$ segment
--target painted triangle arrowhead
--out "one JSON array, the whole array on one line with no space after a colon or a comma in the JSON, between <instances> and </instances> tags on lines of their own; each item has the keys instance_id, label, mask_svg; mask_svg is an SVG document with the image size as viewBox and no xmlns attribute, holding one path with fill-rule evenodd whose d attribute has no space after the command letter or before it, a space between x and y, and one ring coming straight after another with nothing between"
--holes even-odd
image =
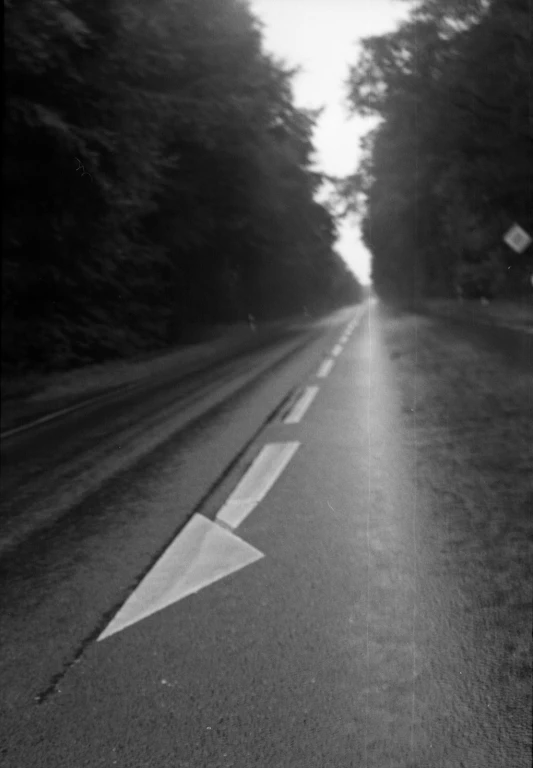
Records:
<instances>
[{"instance_id":1,"label":"painted triangle arrowhead","mask_svg":"<svg viewBox=\"0 0 533 768\"><path fill-rule=\"evenodd\" d=\"M99 637L100 641L190 595L263 557L262 553L230 531L199 514L195 514L157 562Z\"/></svg>"}]
</instances>

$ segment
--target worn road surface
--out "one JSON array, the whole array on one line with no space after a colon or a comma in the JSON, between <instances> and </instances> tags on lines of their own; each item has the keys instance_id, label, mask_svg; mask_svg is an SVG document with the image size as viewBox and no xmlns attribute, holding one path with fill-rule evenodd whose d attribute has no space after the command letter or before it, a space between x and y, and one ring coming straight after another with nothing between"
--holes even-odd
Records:
<instances>
[{"instance_id":1,"label":"worn road surface","mask_svg":"<svg viewBox=\"0 0 533 768\"><path fill-rule=\"evenodd\" d=\"M394 314L378 303L348 309L182 383L164 385L81 411L3 441L0 555L0 758L5 768L260 768L526 768L532 763L533 381L530 358L491 346L490 331L466 329L427 317Z\"/></svg>"}]
</instances>

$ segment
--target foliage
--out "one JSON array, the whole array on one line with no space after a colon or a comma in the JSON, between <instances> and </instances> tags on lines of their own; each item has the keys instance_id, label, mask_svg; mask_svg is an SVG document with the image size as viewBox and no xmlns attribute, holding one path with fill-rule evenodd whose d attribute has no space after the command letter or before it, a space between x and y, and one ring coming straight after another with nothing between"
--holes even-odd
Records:
<instances>
[{"instance_id":1,"label":"foliage","mask_svg":"<svg viewBox=\"0 0 533 768\"><path fill-rule=\"evenodd\" d=\"M3 313L2 357L7 366L23 368L65 367L174 343L191 324L244 320L249 312L264 318L297 312L304 306L330 307L357 293L357 283L334 252L336 217L314 199L322 177L313 170L313 132L319 113L295 108L291 83L294 72L263 50L261 27L244 0L110 0L97 4L71 0L4 0L6 105L4 126Z\"/></svg>"},{"instance_id":2,"label":"foliage","mask_svg":"<svg viewBox=\"0 0 533 768\"><path fill-rule=\"evenodd\" d=\"M502 243L503 234L514 220L533 232L533 126L530 82L533 75L533 46L531 38L531 0L422 0L413 5L409 19L392 33L364 39L358 61L351 67L347 85L350 108L360 115L379 117L379 124L367 139L359 172L345 180L344 196L361 215L364 238L373 255L373 276L376 287L383 294L400 296L412 302L426 295L453 294L459 282L470 295L506 291L505 273L511 268L523 274L514 287L527 287L527 257L517 258Z\"/></svg>"}]
</instances>

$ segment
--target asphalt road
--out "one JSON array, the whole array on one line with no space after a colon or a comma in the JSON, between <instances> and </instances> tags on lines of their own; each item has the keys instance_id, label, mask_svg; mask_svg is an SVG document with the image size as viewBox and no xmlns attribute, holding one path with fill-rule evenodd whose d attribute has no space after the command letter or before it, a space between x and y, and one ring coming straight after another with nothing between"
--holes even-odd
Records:
<instances>
[{"instance_id":1,"label":"asphalt road","mask_svg":"<svg viewBox=\"0 0 533 768\"><path fill-rule=\"evenodd\" d=\"M394 315L374 304L362 314L355 308L293 333L270 347L226 362L185 383L165 385L81 412L4 441L2 446L0 688L2 710L0 752L5 766L173 768L328 768L520 768L531 765L531 652L533 560L533 382L530 363L521 352L514 358L474 336L430 318Z\"/></svg>"}]
</instances>

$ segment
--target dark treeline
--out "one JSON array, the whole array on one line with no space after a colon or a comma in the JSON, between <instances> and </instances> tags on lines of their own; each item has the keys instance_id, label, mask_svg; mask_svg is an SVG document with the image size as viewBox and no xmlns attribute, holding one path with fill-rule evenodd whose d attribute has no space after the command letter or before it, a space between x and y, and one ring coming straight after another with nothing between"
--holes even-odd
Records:
<instances>
[{"instance_id":1,"label":"dark treeline","mask_svg":"<svg viewBox=\"0 0 533 768\"><path fill-rule=\"evenodd\" d=\"M533 6L531 0L423 0L414 4L407 21L391 34L366 38L356 65L351 68L348 83L350 106L356 114L379 117L378 125L364 140L364 158L357 172L345 182L344 194L361 216L364 241L373 255L373 280L376 290L383 296L416 303L420 297L462 295L473 297L516 296L530 294L531 248L517 256L501 239L513 222L533 233L533 39Z\"/></svg>"},{"instance_id":2,"label":"dark treeline","mask_svg":"<svg viewBox=\"0 0 533 768\"><path fill-rule=\"evenodd\" d=\"M193 325L244 321L250 312L260 320L309 311L322 311L358 299L360 287L334 249L337 223L331 207L315 202L323 178L313 170L313 132L319 113L295 108L291 85L294 72L263 50L261 27L244 0L5 0L5 75L2 359L7 370L64 368L179 342Z\"/></svg>"}]
</instances>

